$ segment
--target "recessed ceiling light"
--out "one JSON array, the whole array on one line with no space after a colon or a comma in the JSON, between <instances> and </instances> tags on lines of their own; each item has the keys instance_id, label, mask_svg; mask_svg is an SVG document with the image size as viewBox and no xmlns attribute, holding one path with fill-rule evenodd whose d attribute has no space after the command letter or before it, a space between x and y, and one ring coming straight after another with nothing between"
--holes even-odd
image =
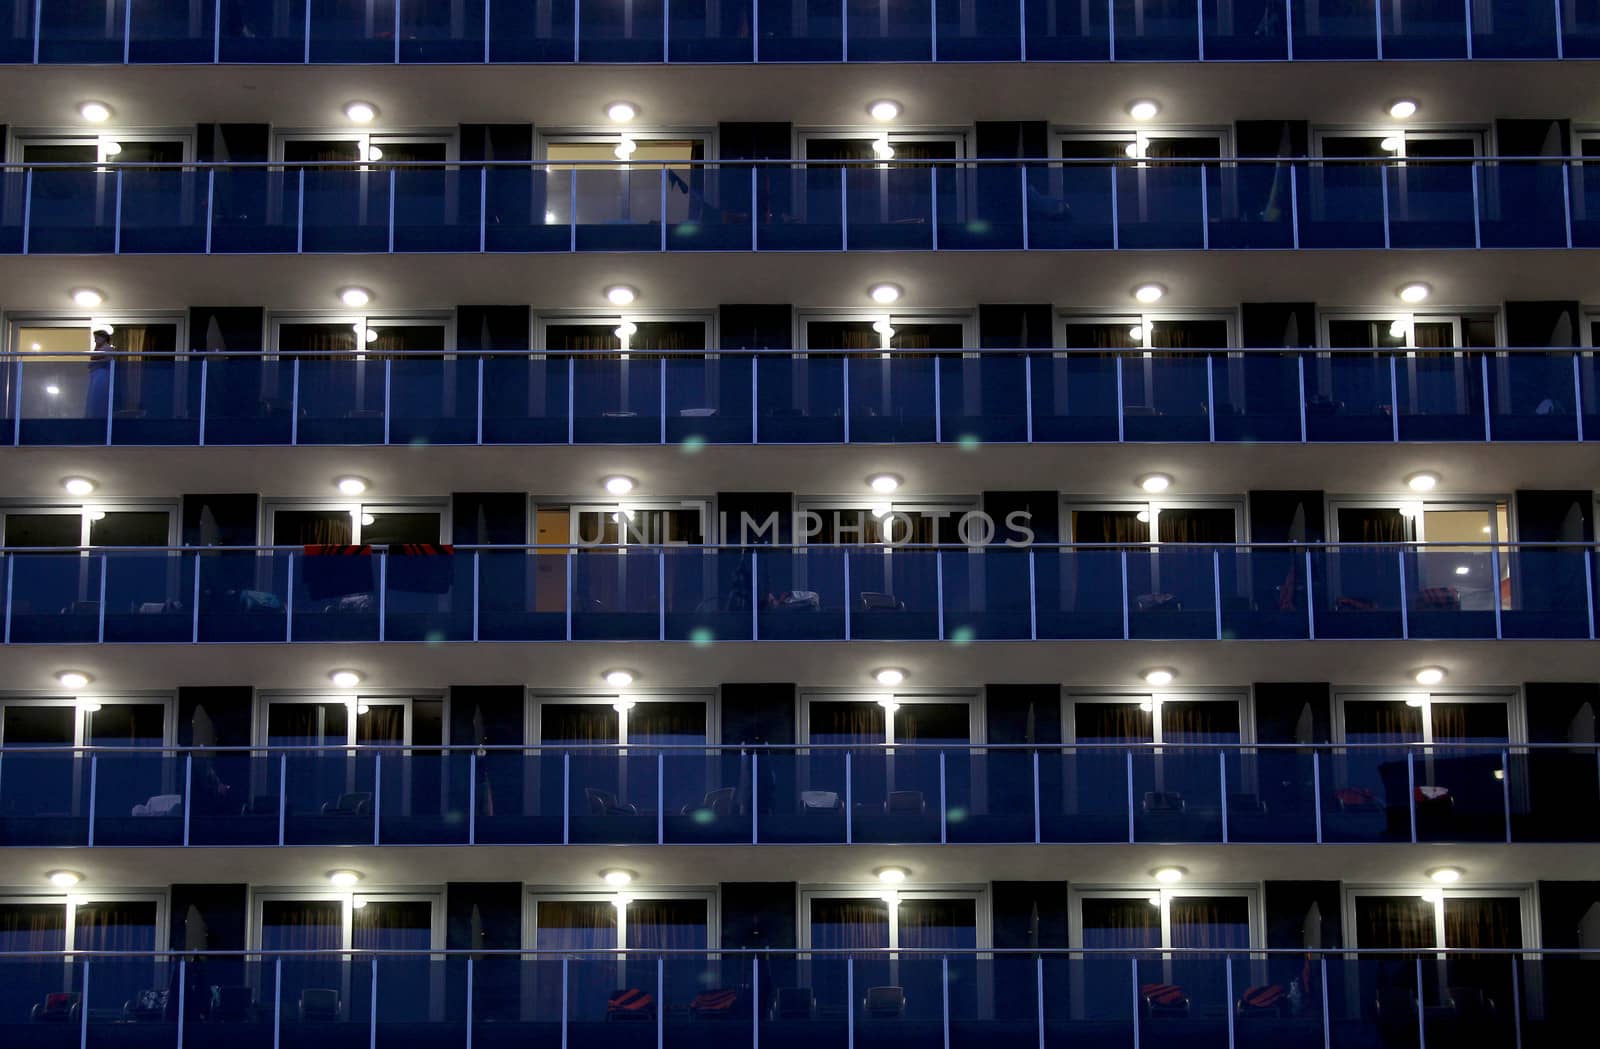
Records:
<instances>
[{"instance_id":1,"label":"recessed ceiling light","mask_svg":"<svg viewBox=\"0 0 1600 1049\"><path fill-rule=\"evenodd\" d=\"M637 299L637 291L632 287L625 285L614 285L605 289L604 294L607 300L613 305L624 306L632 304Z\"/></svg>"},{"instance_id":2,"label":"recessed ceiling light","mask_svg":"<svg viewBox=\"0 0 1600 1049\"><path fill-rule=\"evenodd\" d=\"M64 670L56 674L56 679L61 686L70 689L79 689L85 687L92 679L90 675L84 672L75 670Z\"/></svg>"},{"instance_id":3,"label":"recessed ceiling light","mask_svg":"<svg viewBox=\"0 0 1600 1049\"><path fill-rule=\"evenodd\" d=\"M54 885L61 888L70 888L75 886L83 880L83 874L71 870L59 869L47 872L46 878Z\"/></svg>"},{"instance_id":4,"label":"recessed ceiling light","mask_svg":"<svg viewBox=\"0 0 1600 1049\"><path fill-rule=\"evenodd\" d=\"M1141 99L1132 102L1128 105L1127 110L1130 116L1137 121L1149 121L1159 114L1161 107L1155 100Z\"/></svg>"},{"instance_id":5,"label":"recessed ceiling light","mask_svg":"<svg viewBox=\"0 0 1600 1049\"><path fill-rule=\"evenodd\" d=\"M352 887L363 879L362 872L350 869L338 869L327 872L327 880L336 887Z\"/></svg>"},{"instance_id":6,"label":"recessed ceiling light","mask_svg":"<svg viewBox=\"0 0 1600 1049\"><path fill-rule=\"evenodd\" d=\"M369 485L365 479L357 476L345 476L337 479L335 483L338 491L347 496L357 496L362 494L368 489Z\"/></svg>"},{"instance_id":7,"label":"recessed ceiling light","mask_svg":"<svg viewBox=\"0 0 1600 1049\"><path fill-rule=\"evenodd\" d=\"M346 307L359 308L367 306L371 300L371 294L369 290L356 286L342 288L338 293L341 301Z\"/></svg>"},{"instance_id":8,"label":"recessed ceiling light","mask_svg":"<svg viewBox=\"0 0 1600 1049\"><path fill-rule=\"evenodd\" d=\"M878 684L886 686L893 686L901 684L905 680L906 674L904 670L897 668L881 668L874 673L874 678Z\"/></svg>"},{"instance_id":9,"label":"recessed ceiling light","mask_svg":"<svg viewBox=\"0 0 1600 1049\"><path fill-rule=\"evenodd\" d=\"M96 483L84 477L69 477L62 480L62 487L67 493L76 496L85 496L96 490Z\"/></svg>"},{"instance_id":10,"label":"recessed ceiling light","mask_svg":"<svg viewBox=\"0 0 1600 1049\"><path fill-rule=\"evenodd\" d=\"M634 490L636 484L632 478L621 475L612 475L603 479L602 483L604 488L608 493L619 496L628 494Z\"/></svg>"},{"instance_id":11,"label":"recessed ceiling light","mask_svg":"<svg viewBox=\"0 0 1600 1049\"><path fill-rule=\"evenodd\" d=\"M617 123L626 123L632 121L637 115L637 107L632 103L621 101L610 103L606 109L606 113L609 119Z\"/></svg>"},{"instance_id":12,"label":"recessed ceiling light","mask_svg":"<svg viewBox=\"0 0 1600 1049\"><path fill-rule=\"evenodd\" d=\"M896 475L884 473L868 477L868 483L872 490L881 494L889 494L895 492L901 485L901 479Z\"/></svg>"},{"instance_id":13,"label":"recessed ceiling light","mask_svg":"<svg viewBox=\"0 0 1600 1049\"><path fill-rule=\"evenodd\" d=\"M891 100L880 100L872 103L868 109L869 114L876 120L883 122L892 121L900 115L902 110L900 104Z\"/></svg>"},{"instance_id":14,"label":"recessed ceiling light","mask_svg":"<svg viewBox=\"0 0 1600 1049\"><path fill-rule=\"evenodd\" d=\"M1428 877L1439 884L1453 884L1460 880L1463 874L1462 868L1450 866L1444 866L1427 870Z\"/></svg>"},{"instance_id":15,"label":"recessed ceiling light","mask_svg":"<svg viewBox=\"0 0 1600 1049\"><path fill-rule=\"evenodd\" d=\"M1419 108L1418 102L1408 99L1394 101L1389 108L1389 113L1392 118L1402 120L1407 119L1415 115Z\"/></svg>"},{"instance_id":16,"label":"recessed ceiling light","mask_svg":"<svg viewBox=\"0 0 1600 1049\"><path fill-rule=\"evenodd\" d=\"M1436 473L1429 471L1421 471L1412 474L1405 478L1405 482L1410 489L1417 492L1426 492L1433 491L1437 486L1441 477Z\"/></svg>"},{"instance_id":17,"label":"recessed ceiling light","mask_svg":"<svg viewBox=\"0 0 1600 1049\"><path fill-rule=\"evenodd\" d=\"M1164 686L1169 684L1177 677L1177 672L1170 668L1152 668L1143 672L1143 678L1148 684L1156 686Z\"/></svg>"},{"instance_id":18,"label":"recessed ceiling light","mask_svg":"<svg viewBox=\"0 0 1600 1049\"><path fill-rule=\"evenodd\" d=\"M1431 296L1431 286L1422 282L1413 282L1400 288L1397 294L1402 301L1409 304L1417 304L1425 301Z\"/></svg>"},{"instance_id":19,"label":"recessed ceiling light","mask_svg":"<svg viewBox=\"0 0 1600 1049\"><path fill-rule=\"evenodd\" d=\"M1446 676L1446 672L1442 667L1433 666L1419 669L1415 674L1416 682L1423 685L1436 685L1442 682Z\"/></svg>"},{"instance_id":20,"label":"recessed ceiling light","mask_svg":"<svg viewBox=\"0 0 1600 1049\"><path fill-rule=\"evenodd\" d=\"M633 871L614 868L601 871L601 878L609 885L617 888L621 888L631 884L636 875Z\"/></svg>"},{"instance_id":21,"label":"recessed ceiling light","mask_svg":"<svg viewBox=\"0 0 1600 1049\"><path fill-rule=\"evenodd\" d=\"M877 303L886 305L895 303L901 298L903 291L900 286L892 283L881 283L870 287L869 296Z\"/></svg>"},{"instance_id":22,"label":"recessed ceiling light","mask_svg":"<svg viewBox=\"0 0 1600 1049\"><path fill-rule=\"evenodd\" d=\"M1161 300L1165 295L1167 290L1163 285L1156 283L1148 283L1136 287L1133 293L1137 301L1146 304L1152 304Z\"/></svg>"},{"instance_id":23,"label":"recessed ceiling light","mask_svg":"<svg viewBox=\"0 0 1600 1049\"><path fill-rule=\"evenodd\" d=\"M1159 473L1152 473L1139 478L1137 483L1142 490L1148 493L1155 494L1165 492L1170 488L1172 481L1170 475Z\"/></svg>"},{"instance_id":24,"label":"recessed ceiling light","mask_svg":"<svg viewBox=\"0 0 1600 1049\"><path fill-rule=\"evenodd\" d=\"M362 124L370 123L377 116L377 109L373 104L363 101L353 101L346 104L343 111L347 119L355 123Z\"/></svg>"},{"instance_id":25,"label":"recessed ceiling light","mask_svg":"<svg viewBox=\"0 0 1600 1049\"><path fill-rule=\"evenodd\" d=\"M1465 576L1470 574L1470 567L1467 565L1457 565L1454 570L1454 574L1458 576Z\"/></svg>"},{"instance_id":26,"label":"recessed ceiling light","mask_svg":"<svg viewBox=\"0 0 1600 1049\"><path fill-rule=\"evenodd\" d=\"M78 288L70 291L71 300L80 307L87 308L94 308L104 304L105 296L100 291L90 288Z\"/></svg>"},{"instance_id":27,"label":"recessed ceiling light","mask_svg":"<svg viewBox=\"0 0 1600 1049\"><path fill-rule=\"evenodd\" d=\"M612 687L621 688L631 685L635 678L634 674L630 671L622 669L611 669L603 673L603 680Z\"/></svg>"},{"instance_id":28,"label":"recessed ceiling light","mask_svg":"<svg viewBox=\"0 0 1600 1049\"><path fill-rule=\"evenodd\" d=\"M1157 881L1166 884L1172 884L1180 881L1186 876L1187 872L1185 868L1177 866L1164 866L1153 869L1149 874Z\"/></svg>"},{"instance_id":29,"label":"recessed ceiling light","mask_svg":"<svg viewBox=\"0 0 1600 1049\"><path fill-rule=\"evenodd\" d=\"M878 867L874 872L880 881L886 884L899 884L905 881L909 873L906 868L895 866Z\"/></svg>"},{"instance_id":30,"label":"recessed ceiling light","mask_svg":"<svg viewBox=\"0 0 1600 1049\"><path fill-rule=\"evenodd\" d=\"M92 123L102 123L109 119L112 114L111 107L102 101L82 101L77 108L82 119Z\"/></svg>"},{"instance_id":31,"label":"recessed ceiling light","mask_svg":"<svg viewBox=\"0 0 1600 1049\"><path fill-rule=\"evenodd\" d=\"M329 675L330 681L338 688L354 688L362 682L363 676L360 672L349 669L334 670Z\"/></svg>"}]
</instances>

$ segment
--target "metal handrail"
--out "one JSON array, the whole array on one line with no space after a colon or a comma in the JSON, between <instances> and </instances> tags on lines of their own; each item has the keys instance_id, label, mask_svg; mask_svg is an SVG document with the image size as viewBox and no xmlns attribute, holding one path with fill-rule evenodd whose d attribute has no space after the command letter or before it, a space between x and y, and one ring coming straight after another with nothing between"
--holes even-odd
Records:
<instances>
[{"instance_id":1,"label":"metal handrail","mask_svg":"<svg viewBox=\"0 0 1600 1049\"><path fill-rule=\"evenodd\" d=\"M511 349L354 350L346 351L264 348L249 350L213 350L200 347L174 351L90 350L0 351L0 363L21 363L39 366L66 363L93 363L100 360L140 362L168 360L190 362L212 359L251 359L269 363L309 360L318 362L382 364L385 360L413 358L433 362L451 358L527 357L624 362L617 355L626 353L638 356L629 362L638 365L660 357L699 360L709 357L729 359L837 358L914 359L933 357L964 359L991 357L1013 359L1024 356L1146 359L1145 354L1158 353L1162 358L1210 358L1218 355L1245 356L1417 357L1523 355L1542 356L1600 356L1600 347L1517 346L1416 348L1284 347L1144 347L1089 349L1061 347L981 347L908 349L740 348L564 350L543 348ZM598 326L610 325L633 311L621 307L608 313L595 313L582 318ZM862 313L863 320L892 309ZM383 325L383 317L371 317L375 327Z\"/></svg>"},{"instance_id":2,"label":"metal handrail","mask_svg":"<svg viewBox=\"0 0 1600 1049\"><path fill-rule=\"evenodd\" d=\"M1137 169L1157 167L1260 166L1300 165L1417 168L1485 163L1597 164L1596 158L1577 155L1471 155L1439 157L1331 157L1309 155L1265 157L1121 157L1087 158L1040 157L1018 158L937 158L910 160L848 159L817 159L605 160L574 160L318 161L207 161L119 162L114 159L92 162L0 162L0 171L69 170L110 173L120 170L272 170L295 171L340 170L371 171L431 169L448 170L507 169L552 170L585 169L626 171L649 170L744 168L890 169L920 170L932 167L968 168L1036 166L1061 167L1123 167Z\"/></svg>"},{"instance_id":3,"label":"metal handrail","mask_svg":"<svg viewBox=\"0 0 1600 1049\"><path fill-rule=\"evenodd\" d=\"M350 752L410 756L412 752L426 752L420 756L461 753L485 756L493 753L528 754L539 751L692 754L793 753L817 751L879 752L920 751L949 753L994 751L1051 754L1068 751L1149 752L1181 751L1226 752L1284 751L1288 752L1407 751L1430 754L1475 751L1494 753L1536 751L1600 753L1600 743L1447 743L1405 742L1383 743L1328 742L1314 743L1196 743L1148 742L1092 743L1070 742L1019 744L981 743L954 744L897 742L837 744L812 743L668 744L621 743L551 744L361 744L122 746L91 745L11 747L0 746L0 756L56 756L101 753L114 755L145 754L202 756L311 753L340 757ZM361 695L380 701L384 693L369 690ZM1192 698L1193 694L1180 692L1175 695ZM86 691L82 695L95 696L100 694Z\"/></svg>"},{"instance_id":4,"label":"metal handrail","mask_svg":"<svg viewBox=\"0 0 1600 1049\"><path fill-rule=\"evenodd\" d=\"M993 948L961 949L907 947L834 949L804 948L570 948L529 948L435 949L303 949L126 951L122 950L0 951L0 958L59 958L83 955L93 959L122 958L148 959L295 958L353 959L374 957L431 958L525 958L530 955L555 959L574 957L610 958L625 955L702 958L713 960L729 957L791 957L811 959L911 956L982 959L992 956L1034 958L1097 956L1159 960L1173 956L1255 959L1265 956L1316 957L1359 960L1364 956L1413 958L1421 955L1500 956L1554 956L1595 957L1594 948L1492 948L1488 947L1370 948L1201 948L1179 947L1141 948Z\"/></svg>"},{"instance_id":5,"label":"metal handrail","mask_svg":"<svg viewBox=\"0 0 1600 1049\"><path fill-rule=\"evenodd\" d=\"M575 552L626 551L635 553L729 551L747 553L798 552L823 550L861 551L870 553L897 552L991 552L1002 554L1036 551L1240 551L1261 550L1294 552L1356 550L1394 551L1439 549L1457 552L1465 550L1600 550L1600 542L1559 541L1465 541L1352 542L1307 540L1279 542L1185 543L1168 542L1120 543L1032 543L1022 546L949 544L787 543L760 544L706 543L627 544L575 543L485 545L447 544L457 553L551 552L563 550ZM305 553L306 544L285 545L0 547L0 556L42 554L180 553L185 554L244 553ZM398 544L312 544L331 546L367 546L372 554L391 553ZM115 508L115 504L88 500L91 505Z\"/></svg>"}]
</instances>

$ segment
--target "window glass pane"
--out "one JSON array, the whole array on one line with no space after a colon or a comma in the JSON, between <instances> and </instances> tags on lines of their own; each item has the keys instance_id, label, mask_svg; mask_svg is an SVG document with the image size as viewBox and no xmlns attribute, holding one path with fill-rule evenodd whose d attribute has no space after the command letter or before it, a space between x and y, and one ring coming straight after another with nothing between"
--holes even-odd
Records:
<instances>
[{"instance_id":1,"label":"window glass pane","mask_svg":"<svg viewBox=\"0 0 1600 1049\"><path fill-rule=\"evenodd\" d=\"M1158 520L1159 540L1165 543L1231 543L1236 541L1235 514L1232 509L1161 509Z\"/></svg>"},{"instance_id":2,"label":"window glass pane","mask_svg":"<svg viewBox=\"0 0 1600 1049\"><path fill-rule=\"evenodd\" d=\"M1447 898L1443 901L1446 948L1513 949L1523 947L1520 901L1514 897L1493 897L1489 898Z\"/></svg>"},{"instance_id":3,"label":"window glass pane","mask_svg":"<svg viewBox=\"0 0 1600 1049\"><path fill-rule=\"evenodd\" d=\"M361 532L363 544L378 545L419 544L438 544L441 536L440 513L431 511L421 512L409 511L405 512L376 510L363 515Z\"/></svg>"},{"instance_id":4,"label":"window glass pane","mask_svg":"<svg viewBox=\"0 0 1600 1049\"><path fill-rule=\"evenodd\" d=\"M1357 946L1361 948L1384 949L1404 949L1431 948L1436 946L1435 905L1414 896L1375 897L1363 896L1356 899Z\"/></svg>"},{"instance_id":5,"label":"window glass pane","mask_svg":"<svg viewBox=\"0 0 1600 1049\"><path fill-rule=\"evenodd\" d=\"M74 741L75 708L71 705L31 706L12 704L4 707L2 744L9 747L48 746L71 746Z\"/></svg>"},{"instance_id":6,"label":"window glass pane","mask_svg":"<svg viewBox=\"0 0 1600 1049\"><path fill-rule=\"evenodd\" d=\"M349 709L344 703L274 703L269 705L268 718L268 745L275 747L334 745L344 745L347 740Z\"/></svg>"},{"instance_id":7,"label":"window glass pane","mask_svg":"<svg viewBox=\"0 0 1600 1049\"><path fill-rule=\"evenodd\" d=\"M1150 897L1106 899L1088 898L1082 900L1083 947L1090 949L1121 949L1161 947L1160 909L1157 895L1153 893Z\"/></svg>"},{"instance_id":8,"label":"window glass pane","mask_svg":"<svg viewBox=\"0 0 1600 1049\"><path fill-rule=\"evenodd\" d=\"M888 906L882 899L813 899L811 906L811 946L819 950L880 949L890 947Z\"/></svg>"},{"instance_id":9,"label":"window glass pane","mask_svg":"<svg viewBox=\"0 0 1600 1049\"><path fill-rule=\"evenodd\" d=\"M284 324L279 327L278 338L278 348L285 351L298 351L315 353L350 354L357 350L357 336L354 325L347 323L326 323L322 324Z\"/></svg>"},{"instance_id":10,"label":"window glass pane","mask_svg":"<svg viewBox=\"0 0 1600 1049\"><path fill-rule=\"evenodd\" d=\"M1094 744L1154 742L1153 708L1149 702L1078 702L1073 703L1076 742Z\"/></svg>"},{"instance_id":11,"label":"window glass pane","mask_svg":"<svg viewBox=\"0 0 1600 1049\"><path fill-rule=\"evenodd\" d=\"M0 952L42 952L65 950L65 906L61 904L32 903L24 904L0 904Z\"/></svg>"},{"instance_id":12,"label":"window glass pane","mask_svg":"<svg viewBox=\"0 0 1600 1049\"><path fill-rule=\"evenodd\" d=\"M617 948L617 908L609 901L540 901L537 906L536 948L542 950L604 950Z\"/></svg>"},{"instance_id":13,"label":"window glass pane","mask_svg":"<svg viewBox=\"0 0 1600 1049\"><path fill-rule=\"evenodd\" d=\"M1347 701L1344 705L1345 734L1347 742L1369 744L1421 742L1423 738L1422 710L1401 700L1365 701Z\"/></svg>"},{"instance_id":14,"label":"window glass pane","mask_svg":"<svg viewBox=\"0 0 1600 1049\"><path fill-rule=\"evenodd\" d=\"M1168 700L1161 703L1160 710L1163 739L1167 742L1181 744L1240 743L1239 703L1231 700L1218 701Z\"/></svg>"},{"instance_id":15,"label":"window glass pane","mask_svg":"<svg viewBox=\"0 0 1600 1049\"><path fill-rule=\"evenodd\" d=\"M75 909L74 945L76 949L103 951L151 951L155 950L157 905L154 901L124 902L95 902L78 905Z\"/></svg>"},{"instance_id":16,"label":"window glass pane","mask_svg":"<svg viewBox=\"0 0 1600 1049\"><path fill-rule=\"evenodd\" d=\"M700 702L639 702L628 712L629 742L650 745L699 745L707 742L705 704Z\"/></svg>"},{"instance_id":17,"label":"window glass pane","mask_svg":"<svg viewBox=\"0 0 1600 1049\"><path fill-rule=\"evenodd\" d=\"M267 951L292 950L337 950L343 948L342 915L343 903L333 900L302 901L294 900L269 900L262 903L262 948Z\"/></svg>"},{"instance_id":18,"label":"window glass pane","mask_svg":"<svg viewBox=\"0 0 1600 1049\"><path fill-rule=\"evenodd\" d=\"M1219 349L1228 347L1228 324L1222 320L1188 320L1184 321L1152 321L1149 344L1153 349Z\"/></svg>"},{"instance_id":19,"label":"window glass pane","mask_svg":"<svg viewBox=\"0 0 1600 1049\"><path fill-rule=\"evenodd\" d=\"M82 540L82 515L75 512L64 514L35 514L17 513L7 514L5 518L5 546L12 547L79 547Z\"/></svg>"},{"instance_id":20,"label":"window glass pane","mask_svg":"<svg viewBox=\"0 0 1600 1049\"><path fill-rule=\"evenodd\" d=\"M356 723L358 745L398 745L404 743L405 721L405 707L401 704L387 704L362 700L358 705Z\"/></svg>"},{"instance_id":21,"label":"window glass pane","mask_svg":"<svg viewBox=\"0 0 1600 1049\"><path fill-rule=\"evenodd\" d=\"M654 950L702 950L707 947L706 906L704 900L634 900L627 905L627 947Z\"/></svg>"},{"instance_id":22,"label":"window glass pane","mask_svg":"<svg viewBox=\"0 0 1600 1049\"><path fill-rule=\"evenodd\" d=\"M155 163L167 164L184 162L184 147L181 141L150 141L120 141L121 150L113 156L116 163L150 164Z\"/></svg>"},{"instance_id":23,"label":"window glass pane","mask_svg":"<svg viewBox=\"0 0 1600 1049\"><path fill-rule=\"evenodd\" d=\"M92 515L89 524L89 543L94 546L148 546L163 547L169 543L169 514L164 511L140 511L130 512L108 511L97 517Z\"/></svg>"},{"instance_id":24,"label":"window glass pane","mask_svg":"<svg viewBox=\"0 0 1600 1049\"><path fill-rule=\"evenodd\" d=\"M895 737L898 742L937 744L967 744L970 740L970 720L968 703L902 703L894 715Z\"/></svg>"},{"instance_id":25,"label":"window glass pane","mask_svg":"<svg viewBox=\"0 0 1600 1049\"><path fill-rule=\"evenodd\" d=\"M369 900L353 909L353 947L358 950L425 950L431 947L431 904L426 901L387 901Z\"/></svg>"},{"instance_id":26,"label":"window glass pane","mask_svg":"<svg viewBox=\"0 0 1600 1049\"><path fill-rule=\"evenodd\" d=\"M58 163L93 163L99 159L98 143L93 142L81 144L25 144L23 148L23 162L29 164Z\"/></svg>"},{"instance_id":27,"label":"window glass pane","mask_svg":"<svg viewBox=\"0 0 1600 1049\"><path fill-rule=\"evenodd\" d=\"M831 745L879 744L887 741L885 710L875 702L861 701L818 701L809 704L810 742Z\"/></svg>"},{"instance_id":28,"label":"window glass pane","mask_svg":"<svg viewBox=\"0 0 1600 1049\"><path fill-rule=\"evenodd\" d=\"M1140 510L1076 511L1071 512L1072 539L1074 543L1087 544L1130 543L1146 543L1150 541L1149 512Z\"/></svg>"},{"instance_id":29,"label":"window glass pane","mask_svg":"<svg viewBox=\"0 0 1600 1049\"><path fill-rule=\"evenodd\" d=\"M95 746L158 747L164 743L165 708L159 704L106 703L98 710L84 713L84 738L86 744Z\"/></svg>"},{"instance_id":30,"label":"window glass pane","mask_svg":"<svg viewBox=\"0 0 1600 1049\"><path fill-rule=\"evenodd\" d=\"M1078 350L1122 350L1143 348L1144 343L1142 326L1138 317L1131 317L1122 322L1066 325L1066 348Z\"/></svg>"},{"instance_id":31,"label":"window glass pane","mask_svg":"<svg viewBox=\"0 0 1600 1049\"><path fill-rule=\"evenodd\" d=\"M80 354L92 348L93 343L89 327L46 327L34 328L22 327L17 329L17 347L30 355L29 360L37 359L31 354L39 354L42 359L54 354Z\"/></svg>"},{"instance_id":32,"label":"window glass pane","mask_svg":"<svg viewBox=\"0 0 1600 1049\"><path fill-rule=\"evenodd\" d=\"M361 160L361 145L354 140L297 140L284 142L284 161L293 164L313 164L321 162L353 163Z\"/></svg>"},{"instance_id":33,"label":"window glass pane","mask_svg":"<svg viewBox=\"0 0 1600 1049\"><path fill-rule=\"evenodd\" d=\"M273 542L278 545L350 545L353 541L353 522L349 510L277 510L273 518Z\"/></svg>"},{"instance_id":34,"label":"window glass pane","mask_svg":"<svg viewBox=\"0 0 1600 1049\"><path fill-rule=\"evenodd\" d=\"M620 743L618 714L607 704L576 704L542 703L540 707L541 741L549 745L595 745Z\"/></svg>"},{"instance_id":35,"label":"window glass pane","mask_svg":"<svg viewBox=\"0 0 1600 1049\"><path fill-rule=\"evenodd\" d=\"M936 900L916 899L902 901L899 906L899 946L906 948L969 950L976 949L976 900Z\"/></svg>"},{"instance_id":36,"label":"window glass pane","mask_svg":"<svg viewBox=\"0 0 1600 1049\"><path fill-rule=\"evenodd\" d=\"M1430 705L1433 739L1437 743L1504 743L1509 741L1507 706L1496 702L1458 702L1435 700Z\"/></svg>"},{"instance_id":37,"label":"window glass pane","mask_svg":"<svg viewBox=\"0 0 1600 1049\"><path fill-rule=\"evenodd\" d=\"M1402 543L1414 541L1416 536L1415 517L1408 517L1395 508L1340 508L1337 514L1338 540L1345 543Z\"/></svg>"},{"instance_id":38,"label":"window glass pane","mask_svg":"<svg viewBox=\"0 0 1600 1049\"><path fill-rule=\"evenodd\" d=\"M1170 947L1225 950L1249 948L1249 915L1248 900L1243 897L1173 897L1169 903Z\"/></svg>"}]
</instances>

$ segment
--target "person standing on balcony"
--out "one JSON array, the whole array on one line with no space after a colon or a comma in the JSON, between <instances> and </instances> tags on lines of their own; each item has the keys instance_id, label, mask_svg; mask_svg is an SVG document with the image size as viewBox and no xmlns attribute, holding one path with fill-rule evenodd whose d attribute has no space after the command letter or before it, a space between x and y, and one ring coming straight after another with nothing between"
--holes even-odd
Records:
<instances>
[{"instance_id":1,"label":"person standing on balcony","mask_svg":"<svg viewBox=\"0 0 1600 1049\"><path fill-rule=\"evenodd\" d=\"M111 367L111 354L115 349L112 341L113 329L110 325L97 322L91 328L92 344L90 354L87 385L85 395L85 418L104 418L109 410L109 402Z\"/></svg>"}]
</instances>

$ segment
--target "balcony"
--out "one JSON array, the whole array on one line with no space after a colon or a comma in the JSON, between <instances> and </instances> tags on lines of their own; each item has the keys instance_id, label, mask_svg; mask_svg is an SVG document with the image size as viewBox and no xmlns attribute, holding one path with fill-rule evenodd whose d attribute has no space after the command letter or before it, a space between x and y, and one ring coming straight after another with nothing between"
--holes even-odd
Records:
<instances>
[{"instance_id":1,"label":"balcony","mask_svg":"<svg viewBox=\"0 0 1600 1049\"><path fill-rule=\"evenodd\" d=\"M582 0L576 3L492 4L487 0L219 0L55 0L41 5L19 4L0 41L0 61L11 63L622 63L1139 61L1143 62L1591 58L1600 55L1600 21L1590 6L1495 0L1468 6L1453 2L1237 0L1233 3L1137 0L1081 5L1029 0L1019 4L963 4L950 0L733 0L727 2Z\"/></svg>"},{"instance_id":2,"label":"balcony","mask_svg":"<svg viewBox=\"0 0 1600 1049\"><path fill-rule=\"evenodd\" d=\"M466 163L394 166L366 164L8 165L0 170L0 254L215 254L958 251L1379 250L1563 249L1600 247L1600 177L1580 158L1341 159L1323 158L1221 160L986 160L895 162Z\"/></svg>"},{"instance_id":3,"label":"balcony","mask_svg":"<svg viewBox=\"0 0 1600 1049\"><path fill-rule=\"evenodd\" d=\"M110 446L836 445L927 444L1331 444L1417 442L1575 442L1600 440L1600 370L1595 353L1579 349L1391 351L1314 350L900 351L650 351L636 354L488 353L345 355L194 353L13 354L0 360L0 443L23 447Z\"/></svg>"},{"instance_id":4,"label":"balcony","mask_svg":"<svg viewBox=\"0 0 1600 1049\"><path fill-rule=\"evenodd\" d=\"M0 754L0 845L11 847L235 847L477 845L815 845L1553 843L1600 843L1600 752L1594 744L1059 744L1048 746L897 744L869 746L579 746L415 748L396 745L263 748L9 747Z\"/></svg>"}]
</instances>

